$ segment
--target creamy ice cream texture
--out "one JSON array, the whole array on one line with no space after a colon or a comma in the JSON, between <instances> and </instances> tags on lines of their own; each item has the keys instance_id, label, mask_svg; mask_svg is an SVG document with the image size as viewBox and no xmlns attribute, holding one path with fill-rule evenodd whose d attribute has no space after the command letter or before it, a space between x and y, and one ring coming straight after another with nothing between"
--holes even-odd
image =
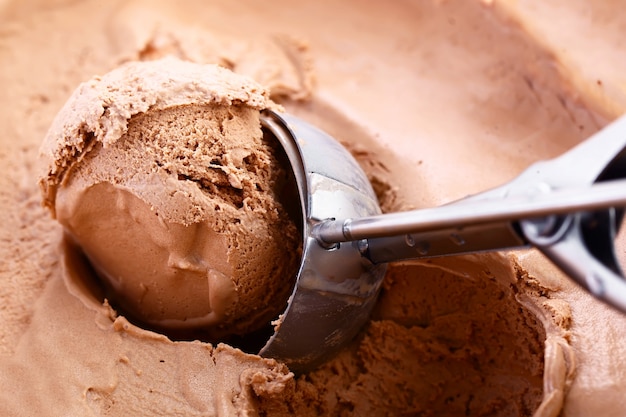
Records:
<instances>
[{"instance_id":1,"label":"creamy ice cream texture","mask_svg":"<svg viewBox=\"0 0 626 417\"><path fill-rule=\"evenodd\" d=\"M302 239L294 222L287 213L290 170L278 161L279 144L263 137L259 118L261 110L273 105L265 89L247 78L213 65L199 65L172 59L130 63L80 86L59 113L41 148L49 164L41 182L45 203L84 252L110 291L113 305L142 322L161 328L203 328L212 340L233 334L242 335L266 325L283 311L299 266Z\"/></svg>"},{"instance_id":2,"label":"creamy ice cream texture","mask_svg":"<svg viewBox=\"0 0 626 417\"><path fill-rule=\"evenodd\" d=\"M61 243L63 232L38 204L36 152L55 115L79 83L133 60L150 60L171 54L190 61L219 64L248 75L265 85L287 110L328 131L348 146L366 170L386 210L431 206L507 181L531 162L560 154L626 109L623 89L624 57L619 52L624 26L613 2L529 2L431 1L360 5L330 3L257 5L190 2L183 7L167 2L70 3L4 2L0 40L0 79L6 93L0 99L2 135L2 178L0 247L6 261L1 272L0 296L4 307L0 312L0 407L3 415L155 415L164 413L194 415L429 415L623 415L623 399L624 317L589 297L533 251L504 255L483 255L390 265L378 306L364 331L335 358L314 372L296 377L279 363L223 345L175 341L131 323L110 308L84 278L90 274L87 265ZM300 39L310 42L309 53Z\"/></svg>"}]
</instances>

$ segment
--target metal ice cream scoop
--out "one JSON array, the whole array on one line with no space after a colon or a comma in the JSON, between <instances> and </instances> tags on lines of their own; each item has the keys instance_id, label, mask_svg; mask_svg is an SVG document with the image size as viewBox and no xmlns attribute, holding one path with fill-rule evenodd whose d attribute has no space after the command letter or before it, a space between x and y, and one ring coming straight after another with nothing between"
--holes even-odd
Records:
<instances>
[{"instance_id":1,"label":"metal ice cream scoop","mask_svg":"<svg viewBox=\"0 0 626 417\"><path fill-rule=\"evenodd\" d=\"M534 246L572 278L598 298L626 312L626 281L615 254L614 241L626 207L626 116L554 160L533 164L514 180L497 188L440 207L381 215L376 197L366 176L352 156L335 140L323 132L293 116L266 111L262 116L262 126L280 141L291 164L298 188L303 217L304 251L294 290L274 334L260 352L262 356L279 358L296 371L308 371L325 360L353 337L366 322L376 300L385 270L385 262Z\"/></svg>"}]
</instances>

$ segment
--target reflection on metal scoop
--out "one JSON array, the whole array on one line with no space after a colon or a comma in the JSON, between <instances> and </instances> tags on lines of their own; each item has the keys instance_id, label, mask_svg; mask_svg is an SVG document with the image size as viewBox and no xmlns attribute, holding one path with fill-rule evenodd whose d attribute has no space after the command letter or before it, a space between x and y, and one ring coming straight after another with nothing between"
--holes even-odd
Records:
<instances>
[{"instance_id":1,"label":"reflection on metal scoop","mask_svg":"<svg viewBox=\"0 0 626 417\"><path fill-rule=\"evenodd\" d=\"M282 360L296 371L309 371L325 360L356 335L367 320L376 300L384 275L386 262L476 252L535 246L572 278L597 297L626 312L626 282L615 255L614 240L626 206L626 116L560 157L533 165L512 181L495 189L435 208L381 215L376 197L366 176L346 149L328 135L293 116L266 111L262 116L262 126L280 141L289 159L298 187L303 216L304 251L296 284L280 323L260 354Z\"/></svg>"}]
</instances>

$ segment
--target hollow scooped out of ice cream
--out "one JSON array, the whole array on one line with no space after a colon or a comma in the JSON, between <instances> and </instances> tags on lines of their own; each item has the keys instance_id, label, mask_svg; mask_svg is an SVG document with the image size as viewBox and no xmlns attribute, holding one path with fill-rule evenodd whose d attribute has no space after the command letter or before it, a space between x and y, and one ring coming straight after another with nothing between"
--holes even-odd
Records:
<instances>
[{"instance_id":1,"label":"hollow scooped out of ice cream","mask_svg":"<svg viewBox=\"0 0 626 417\"><path fill-rule=\"evenodd\" d=\"M287 211L290 197L288 171L280 164L280 146L263 137L259 119L261 109L274 106L263 88L249 79L216 66L193 64L169 58L164 60L130 63L80 86L59 113L41 148L50 162L41 182L45 203L81 248L108 289L115 304L124 312L151 326L169 329L203 328L209 339L245 334L266 325L284 310L300 260L301 234Z\"/></svg>"}]
</instances>

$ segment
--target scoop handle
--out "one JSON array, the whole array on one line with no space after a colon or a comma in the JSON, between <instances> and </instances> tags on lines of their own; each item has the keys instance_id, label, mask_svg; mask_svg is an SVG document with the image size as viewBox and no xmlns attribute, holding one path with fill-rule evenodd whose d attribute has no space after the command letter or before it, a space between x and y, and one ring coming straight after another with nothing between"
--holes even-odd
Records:
<instances>
[{"instance_id":1,"label":"scoop handle","mask_svg":"<svg viewBox=\"0 0 626 417\"><path fill-rule=\"evenodd\" d=\"M592 210L625 205L626 190L623 183L603 184L608 181L626 179L626 116L623 116L574 148L558 157L548 161L540 161L530 166L516 178L501 186L441 207L355 219L328 220L316 225L314 233L319 242L327 244L362 239L403 235L409 233L418 233L440 229L463 227L467 225L507 221Z\"/></svg>"},{"instance_id":2,"label":"scoop handle","mask_svg":"<svg viewBox=\"0 0 626 417\"><path fill-rule=\"evenodd\" d=\"M580 213L564 218L559 227L554 228L550 233L539 233L537 226L533 221L522 221L521 226L523 232L532 245L536 246L555 264L573 279L595 296L626 313L626 282L622 270L616 257L613 244L622 215L615 208L591 213Z\"/></svg>"},{"instance_id":3,"label":"scoop handle","mask_svg":"<svg viewBox=\"0 0 626 417\"><path fill-rule=\"evenodd\" d=\"M325 220L315 225L312 233L321 245L329 247L340 242L354 241L363 255L375 263L531 246L535 246L565 272L596 296L626 312L626 281L615 255L614 241L626 206L626 117L623 117L556 159L535 163L512 181L495 189L440 207L354 219Z\"/></svg>"}]
</instances>

